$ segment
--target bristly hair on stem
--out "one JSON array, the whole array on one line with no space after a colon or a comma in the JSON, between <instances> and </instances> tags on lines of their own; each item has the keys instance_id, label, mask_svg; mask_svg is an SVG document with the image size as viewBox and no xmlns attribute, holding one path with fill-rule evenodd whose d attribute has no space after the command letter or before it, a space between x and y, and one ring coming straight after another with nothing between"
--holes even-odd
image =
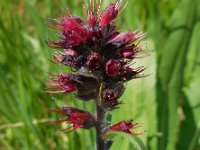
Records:
<instances>
[{"instance_id":1,"label":"bristly hair on stem","mask_svg":"<svg viewBox=\"0 0 200 150\"><path fill-rule=\"evenodd\" d=\"M46 41L49 46L58 50L52 54L55 64L58 64L69 67L74 71L71 73L61 73L57 75L53 75L53 78L47 81L48 88L46 92L50 94L61 94L74 92L76 97L80 100L85 101L94 100L96 103L96 115L84 110L79 109L66 106L60 109L52 109L51 111L65 116L64 119L48 124L51 125L55 125L66 122L73 126L69 130L74 130L78 128L89 129L93 127L96 129L97 145L96 143L97 150L108 150L111 146L113 142L112 138L105 139L106 135L111 133L113 131L122 132L134 136L143 134L140 132L134 132L130 130L139 127L136 123L132 123L132 121L122 121L112 126L105 117L108 112L110 113L116 109L120 108L120 104L124 103L118 99L123 95L127 82L133 79L144 77L143 73L147 68L143 66L135 67L135 60L148 56L139 44L140 42L146 35L138 30L134 31L128 30L129 31L120 32L116 24L116 21L119 15L124 11L128 4L128 0L124 5L124 0L117 0L113 3L110 3L103 11L101 10L102 2L101 0L90 0L89 5L84 5L84 11L86 16L87 22L79 17L74 15L67 9L66 14L57 19L48 19L48 26L53 29L58 30L58 41L48 40Z\"/></svg>"}]
</instances>

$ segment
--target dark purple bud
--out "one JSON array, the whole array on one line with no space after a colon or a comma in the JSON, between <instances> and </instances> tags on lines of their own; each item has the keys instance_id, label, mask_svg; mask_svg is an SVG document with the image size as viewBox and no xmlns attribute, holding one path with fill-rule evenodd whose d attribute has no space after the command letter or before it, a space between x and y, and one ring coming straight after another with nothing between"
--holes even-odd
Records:
<instances>
[{"instance_id":1,"label":"dark purple bud","mask_svg":"<svg viewBox=\"0 0 200 150\"><path fill-rule=\"evenodd\" d=\"M84 63L88 60L87 59L84 55L78 55L80 56L76 57L73 63L74 68L78 69L84 64L86 64Z\"/></svg>"},{"instance_id":2,"label":"dark purple bud","mask_svg":"<svg viewBox=\"0 0 200 150\"><path fill-rule=\"evenodd\" d=\"M105 65L105 70L107 75L111 77L116 77L119 73L120 68L121 70L121 64L118 60L112 59L111 59L107 61Z\"/></svg>"},{"instance_id":3,"label":"dark purple bud","mask_svg":"<svg viewBox=\"0 0 200 150\"><path fill-rule=\"evenodd\" d=\"M103 91L104 105L106 108L112 109L120 103L117 101L117 100L119 93L116 91L107 89Z\"/></svg>"},{"instance_id":4,"label":"dark purple bud","mask_svg":"<svg viewBox=\"0 0 200 150\"><path fill-rule=\"evenodd\" d=\"M103 91L104 105L106 108L111 110L115 108L116 108L117 105L121 103L121 102L118 101L118 98L122 96L120 95L122 95L124 91L124 87L123 84L118 85L115 89L106 89Z\"/></svg>"},{"instance_id":5,"label":"dark purple bud","mask_svg":"<svg viewBox=\"0 0 200 150\"><path fill-rule=\"evenodd\" d=\"M88 56L87 65L90 67L88 68L95 69L99 69L100 65L101 56L100 55L98 52L93 52Z\"/></svg>"},{"instance_id":6,"label":"dark purple bud","mask_svg":"<svg viewBox=\"0 0 200 150\"><path fill-rule=\"evenodd\" d=\"M135 57L136 51L134 51L135 46L129 46L120 50L120 56L123 58L129 59L133 59Z\"/></svg>"},{"instance_id":7,"label":"dark purple bud","mask_svg":"<svg viewBox=\"0 0 200 150\"><path fill-rule=\"evenodd\" d=\"M120 75L120 76L123 80L127 80L127 81L138 77L135 77L146 69L147 68L141 67L139 67L135 69L131 68L127 66L128 67L125 67L121 70Z\"/></svg>"}]
</instances>

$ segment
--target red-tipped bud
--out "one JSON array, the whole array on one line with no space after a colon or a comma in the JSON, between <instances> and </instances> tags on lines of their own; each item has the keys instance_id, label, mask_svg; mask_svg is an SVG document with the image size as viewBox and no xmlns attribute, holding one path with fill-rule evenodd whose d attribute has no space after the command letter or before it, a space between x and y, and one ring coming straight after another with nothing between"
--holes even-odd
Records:
<instances>
[{"instance_id":1,"label":"red-tipped bud","mask_svg":"<svg viewBox=\"0 0 200 150\"><path fill-rule=\"evenodd\" d=\"M90 12L90 13L87 18L89 25L92 30L93 32L96 24L96 17L93 12Z\"/></svg>"},{"instance_id":2,"label":"red-tipped bud","mask_svg":"<svg viewBox=\"0 0 200 150\"><path fill-rule=\"evenodd\" d=\"M88 31L86 26L82 20L78 17L74 17L74 16L72 17L62 17L62 21L60 22L56 20L49 20L54 24L50 25L50 26L55 29L63 31L62 32L62 35L61 33L60 37L62 40L58 42L48 41L47 40L48 45L54 48L67 48L67 47L79 45L79 44L87 39L90 35L89 31Z\"/></svg>"},{"instance_id":3,"label":"red-tipped bud","mask_svg":"<svg viewBox=\"0 0 200 150\"><path fill-rule=\"evenodd\" d=\"M108 25L109 23L117 17L118 13L118 8L117 10L115 4L112 3L108 5L108 7L104 10L100 16L100 23L99 23L101 27L101 29Z\"/></svg>"},{"instance_id":4,"label":"red-tipped bud","mask_svg":"<svg viewBox=\"0 0 200 150\"><path fill-rule=\"evenodd\" d=\"M73 30L75 29L76 31L81 30L79 31L86 30L85 28L84 30L84 24L82 20L78 17L63 17L63 21L62 19L61 24L63 28L62 29L63 31L68 30L68 31Z\"/></svg>"}]
</instances>

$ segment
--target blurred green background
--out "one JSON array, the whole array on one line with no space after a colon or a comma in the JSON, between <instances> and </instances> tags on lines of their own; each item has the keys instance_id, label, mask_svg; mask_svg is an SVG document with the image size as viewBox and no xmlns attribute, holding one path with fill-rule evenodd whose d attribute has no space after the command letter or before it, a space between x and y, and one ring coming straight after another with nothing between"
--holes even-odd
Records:
<instances>
[{"instance_id":1,"label":"blurred green background","mask_svg":"<svg viewBox=\"0 0 200 150\"><path fill-rule=\"evenodd\" d=\"M137 65L144 65L148 67L146 74L153 74L148 77L131 81L127 86L127 89L122 99L124 103L121 108L113 112L113 123L123 120L132 119L136 122L143 122L143 130L147 131L145 135L134 137L134 139L140 146L142 150L200 150L200 0L130 0L129 4L120 18L121 23L125 29L130 29L134 30L140 27L144 32L148 32L148 36L141 44L147 51L152 51L150 56L142 59L137 59ZM46 122L57 120L62 117L49 112L49 109L54 108L61 107L65 105L75 106L89 110L94 111L94 102L82 102L74 99L72 95L56 96L48 95L44 92L46 87L45 82L49 77L48 72L55 73L69 71L66 67L56 65L50 62L51 54L55 51L46 45L45 39L56 39L56 32L50 29L46 25L46 21L48 17L55 18L58 16L58 12L68 7L75 14L83 16L82 6L85 0L1 0L0 3L0 150L16 150L20 149L29 150L41 149L60 150L94 150L95 133L94 129L90 130L79 129L75 132L70 133L60 132L59 128L65 128L65 124L61 126L51 127L46 126ZM132 150L137 148L125 138L117 136L111 150ZM104 8L111 0L103 0Z\"/></svg>"}]
</instances>

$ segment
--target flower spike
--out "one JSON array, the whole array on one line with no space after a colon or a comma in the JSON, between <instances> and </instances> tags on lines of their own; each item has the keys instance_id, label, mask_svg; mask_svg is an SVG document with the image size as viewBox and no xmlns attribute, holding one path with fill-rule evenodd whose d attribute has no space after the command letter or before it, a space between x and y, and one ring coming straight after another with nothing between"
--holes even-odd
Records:
<instances>
[{"instance_id":1,"label":"flower spike","mask_svg":"<svg viewBox=\"0 0 200 150\"><path fill-rule=\"evenodd\" d=\"M103 149L108 150L112 144L112 140L103 139L103 135L109 134L113 132L122 132L131 135L140 135L144 133L140 132L136 132L131 130L142 126L131 121L122 121L111 126L110 122L106 122L105 116L106 112L116 110L123 102L119 100L125 90L127 82L130 80L146 76L142 74L145 71L146 67L142 66L137 67L136 64L135 59L146 57L143 47L139 46L140 42L145 36L139 29L135 31L130 30L121 32L122 28L116 25L116 22L120 19L119 14L124 11L128 3L128 1L123 5L124 0L115 0L115 2L109 4L104 10L100 11L102 4L102 0L90 0L90 4L84 5L84 12L87 19L83 19L70 13L70 11L66 8L66 16L60 16L60 19L51 19L47 22L49 27L58 31L58 41L48 40L46 41L49 46L55 49L59 49L53 53L54 63L70 67L73 73L62 73L57 75L53 75L53 78L47 81L48 88L46 92L52 94L61 94L74 92L75 97L84 101L94 100L96 104L96 116L84 110L82 110L72 107L64 107L60 109L52 109L51 112L54 112L64 116L64 118L49 124L51 126L63 123L67 123L71 125L70 127L61 131L71 132L79 128L89 129L95 126L97 138L97 150Z\"/></svg>"}]
</instances>

